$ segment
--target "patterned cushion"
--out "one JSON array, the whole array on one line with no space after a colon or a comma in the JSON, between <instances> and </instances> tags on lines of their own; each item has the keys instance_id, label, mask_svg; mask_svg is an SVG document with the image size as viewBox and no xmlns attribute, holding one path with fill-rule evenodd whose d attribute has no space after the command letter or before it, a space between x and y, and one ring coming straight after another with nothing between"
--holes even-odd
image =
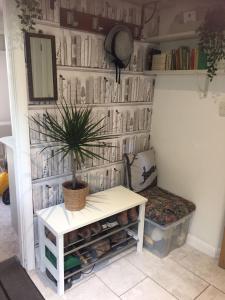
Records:
<instances>
[{"instance_id":1,"label":"patterned cushion","mask_svg":"<svg viewBox=\"0 0 225 300\"><path fill-rule=\"evenodd\" d=\"M136 192L139 192L144 190L148 187L152 185L156 182L157 174L155 162L155 157L154 152L152 149L147 151L136 154L126 154L124 155L126 170L126 174L127 186L132 190Z\"/></svg>"},{"instance_id":2,"label":"patterned cushion","mask_svg":"<svg viewBox=\"0 0 225 300\"><path fill-rule=\"evenodd\" d=\"M188 215L196 209L195 205L191 202L173 194L162 189L158 187L153 187L140 192L140 194L149 199L146 205L145 216L156 223L160 225L167 225L171 223L175 222L184 217Z\"/></svg>"}]
</instances>

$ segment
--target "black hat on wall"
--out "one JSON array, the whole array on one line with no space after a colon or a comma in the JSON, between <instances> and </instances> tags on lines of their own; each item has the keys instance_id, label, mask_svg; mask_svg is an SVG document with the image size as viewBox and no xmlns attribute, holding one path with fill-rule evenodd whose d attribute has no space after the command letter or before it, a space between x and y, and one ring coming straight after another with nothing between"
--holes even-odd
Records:
<instances>
[{"instance_id":1,"label":"black hat on wall","mask_svg":"<svg viewBox=\"0 0 225 300\"><path fill-rule=\"evenodd\" d=\"M111 61L115 64L116 68L116 80L119 84L120 82L120 73L122 68L126 68L128 65L130 61L133 52L134 44L133 37L132 33L128 27L124 25L115 25L110 31L106 37L105 42L105 49L108 54L109 54Z\"/></svg>"}]
</instances>

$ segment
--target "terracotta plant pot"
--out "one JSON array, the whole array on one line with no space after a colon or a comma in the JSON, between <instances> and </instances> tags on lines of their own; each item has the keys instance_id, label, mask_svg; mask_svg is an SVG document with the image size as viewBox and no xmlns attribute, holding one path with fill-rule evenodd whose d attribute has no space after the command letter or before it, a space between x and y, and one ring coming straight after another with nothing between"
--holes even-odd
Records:
<instances>
[{"instance_id":1,"label":"terracotta plant pot","mask_svg":"<svg viewBox=\"0 0 225 300\"><path fill-rule=\"evenodd\" d=\"M88 184L84 182L79 182L78 188L74 190L72 188L72 181L68 181L63 183L64 205L65 204L65 209L72 211L78 211L84 208L86 203L86 197L89 193L89 191Z\"/></svg>"}]
</instances>

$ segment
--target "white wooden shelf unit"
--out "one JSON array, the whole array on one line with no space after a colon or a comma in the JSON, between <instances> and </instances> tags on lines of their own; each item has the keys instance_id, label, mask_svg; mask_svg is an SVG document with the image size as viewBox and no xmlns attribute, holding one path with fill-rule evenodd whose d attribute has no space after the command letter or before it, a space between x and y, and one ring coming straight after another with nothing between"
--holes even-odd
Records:
<instances>
[{"instance_id":1,"label":"white wooden shelf unit","mask_svg":"<svg viewBox=\"0 0 225 300\"><path fill-rule=\"evenodd\" d=\"M45 272L47 268L57 282L57 292L59 295L63 295L65 290L65 280L77 273L81 271L80 270L65 276L64 273L64 256L73 253L78 250L74 244L75 248L69 251L65 251L64 242L64 235L70 232L91 224L122 212L134 207L139 207L138 228L138 232L129 230L131 242L126 246L123 247L116 251L110 251L98 261L85 266L82 270L86 270L94 266L95 264L112 257L116 255L129 247L137 245L137 251L142 252L143 242L144 221L145 213L145 205L147 199L121 186L118 186L104 191L89 195L87 198L87 203L84 209L74 212L69 211L65 209L64 204L54 206L41 210L37 212L38 220L40 257L41 267L41 271ZM50 250L55 257L57 262L56 267L48 260L45 254L46 247ZM56 238L56 246L45 236L45 228L52 232ZM110 233L100 238L93 238L88 244L89 246L97 241L101 240L111 235ZM122 227L117 229L117 231L128 229L129 225L127 225L126 228Z\"/></svg>"},{"instance_id":2,"label":"white wooden shelf unit","mask_svg":"<svg viewBox=\"0 0 225 300\"><path fill-rule=\"evenodd\" d=\"M147 75L147 74L152 75L150 74L158 76L163 75L172 75L176 76L183 75L185 76L190 75L190 76L197 75L203 75L203 76L207 75L207 71L205 70L168 70L162 71L153 70L149 71L147 71L143 72ZM225 70L219 70L217 73L217 75L225 75Z\"/></svg>"},{"instance_id":3,"label":"white wooden shelf unit","mask_svg":"<svg viewBox=\"0 0 225 300\"><path fill-rule=\"evenodd\" d=\"M166 43L178 41L190 40L194 40L198 38L196 31L186 31L188 32L184 32L169 34L161 35L149 38L148 42L157 44L159 48L159 43ZM196 75L202 75L206 76L207 74L207 70L200 70L197 69L193 70L147 70L142 73L147 76L154 76L169 75L173 75L177 76L182 75L187 76L187 75L191 76ZM219 70L216 75L225 75L225 70Z\"/></svg>"}]
</instances>

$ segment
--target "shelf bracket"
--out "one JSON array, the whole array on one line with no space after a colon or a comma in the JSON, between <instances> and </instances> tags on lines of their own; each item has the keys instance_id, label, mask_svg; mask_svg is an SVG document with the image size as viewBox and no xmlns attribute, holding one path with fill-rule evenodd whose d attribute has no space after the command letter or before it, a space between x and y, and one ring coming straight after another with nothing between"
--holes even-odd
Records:
<instances>
[{"instance_id":1,"label":"shelf bracket","mask_svg":"<svg viewBox=\"0 0 225 300\"><path fill-rule=\"evenodd\" d=\"M210 78L206 75L204 87L203 94L203 98L206 98L208 94L209 86L210 82Z\"/></svg>"}]
</instances>

